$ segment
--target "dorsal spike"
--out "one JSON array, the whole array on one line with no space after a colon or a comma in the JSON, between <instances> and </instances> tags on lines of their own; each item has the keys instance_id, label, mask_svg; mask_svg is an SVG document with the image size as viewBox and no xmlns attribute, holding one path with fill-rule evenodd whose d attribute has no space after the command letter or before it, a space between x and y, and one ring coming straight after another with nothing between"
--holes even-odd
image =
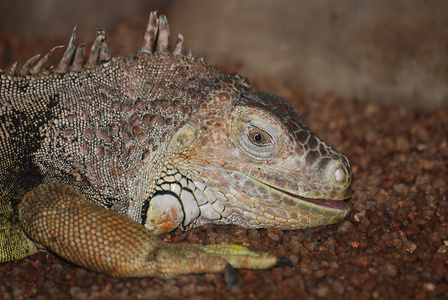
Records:
<instances>
[{"instance_id":1,"label":"dorsal spike","mask_svg":"<svg viewBox=\"0 0 448 300\"><path fill-rule=\"evenodd\" d=\"M194 57L193 56L192 50L191 47L188 51L187 57L190 58Z\"/></svg>"},{"instance_id":2,"label":"dorsal spike","mask_svg":"<svg viewBox=\"0 0 448 300\"><path fill-rule=\"evenodd\" d=\"M39 53L28 60L22 67L19 72L19 74L24 76L28 74L29 71L31 66L41 55Z\"/></svg>"},{"instance_id":3,"label":"dorsal spike","mask_svg":"<svg viewBox=\"0 0 448 300\"><path fill-rule=\"evenodd\" d=\"M159 31L156 44L158 46L156 47L157 51L165 53L168 52L169 40L170 34L170 30L169 26L168 21L165 15L161 15L159 18Z\"/></svg>"},{"instance_id":4,"label":"dorsal spike","mask_svg":"<svg viewBox=\"0 0 448 300\"><path fill-rule=\"evenodd\" d=\"M148 22L144 35L142 43L140 50L140 52L152 53L156 42L156 40L158 29L158 24L157 11L155 11L150 13L149 21Z\"/></svg>"},{"instance_id":5,"label":"dorsal spike","mask_svg":"<svg viewBox=\"0 0 448 300\"><path fill-rule=\"evenodd\" d=\"M14 62L10 68L8 73L11 75L14 75L16 73L18 66L18 62Z\"/></svg>"},{"instance_id":6,"label":"dorsal spike","mask_svg":"<svg viewBox=\"0 0 448 300\"><path fill-rule=\"evenodd\" d=\"M110 59L111 61L112 56L109 42L106 35L104 35L104 39L99 53L99 61L102 62L108 62Z\"/></svg>"},{"instance_id":7,"label":"dorsal spike","mask_svg":"<svg viewBox=\"0 0 448 300\"><path fill-rule=\"evenodd\" d=\"M59 46L56 46L53 48L42 58L29 70L30 74L34 75L39 73L42 69L43 66L48 60L52 55L56 49L66 47L62 45Z\"/></svg>"},{"instance_id":8,"label":"dorsal spike","mask_svg":"<svg viewBox=\"0 0 448 300\"><path fill-rule=\"evenodd\" d=\"M76 25L73 30L69 43L66 50L63 55L55 72L60 73L64 73L67 71L73 56L76 47L75 46L76 33L77 25Z\"/></svg>"},{"instance_id":9,"label":"dorsal spike","mask_svg":"<svg viewBox=\"0 0 448 300\"><path fill-rule=\"evenodd\" d=\"M106 37L105 36L105 31L103 27L104 26L98 25L97 25L96 29L96 33L97 37L100 36Z\"/></svg>"},{"instance_id":10,"label":"dorsal spike","mask_svg":"<svg viewBox=\"0 0 448 300\"><path fill-rule=\"evenodd\" d=\"M91 47L87 61L86 67L89 68L96 66L98 62L99 54L102 44L104 40L104 36L100 35L99 35L94 42Z\"/></svg>"},{"instance_id":11,"label":"dorsal spike","mask_svg":"<svg viewBox=\"0 0 448 300\"><path fill-rule=\"evenodd\" d=\"M175 55L182 55L184 52L184 39L182 35L180 34L178 34L177 42L176 43L176 47L173 53Z\"/></svg>"},{"instance_id":12,"label":"dorsal spike","mask_svg":"<svg viewBox=\"0 0 448 300\"><path fill-rule=\"evenodd\" d=\"M21 75L25 75L29 73L33 75L41 73L48 74L51 72L64 74L69 70L78 72L85 68L91 68L97 66L98 64L110 61L112 57L110 45L105 32L102 26L97 26L97 37L92 45L87 58L85 56L85 43L76 48L75 44L77 26L74 26L69 43L56 68L52 67L45 70L43 68L44 64L48 61L56 49L64 46L57 46L52 49L43 57L40 59L38 54L30 59L18 70L18 63L14 64L7 73L13 75L17 73ZM170 30L167 18L163 15L157 17L157 11L153 11L150 15L141 46L140 52L154 53L155 51L163 53L169 53L169 44ZM184 38L180 33L177 38L175 50L173 52L174 55L184 55ZM191 50L188 53L188 57L193 57Z\"/></svg>"},{"instance_id":13,"label":"dorsal spike","mask_svg":"<svg viewBox=\"0 0 448 300\"><path fill-rule=\"evenodd\" d=\"M76 72L80 72L81 71L85 61L85 48L86 44L84 43L83 43L78 46L74 57L72 66L72 70Z\"/></svg>"}]
</instances>

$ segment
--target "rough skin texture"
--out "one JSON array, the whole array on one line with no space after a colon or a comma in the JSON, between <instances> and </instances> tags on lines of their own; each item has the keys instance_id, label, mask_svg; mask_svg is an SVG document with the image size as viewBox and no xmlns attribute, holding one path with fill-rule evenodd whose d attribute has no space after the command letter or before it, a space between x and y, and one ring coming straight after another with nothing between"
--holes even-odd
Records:
<instances>
[{"instance_id":1,"label":"rough skin texture","mask_svg":"<svg viewBox=\"0 0 448 300\"><path fill-rule=\"evenodd\" d=\"M169 28L165 17L152 13L139 52L126 58L111 56L104 30L99 26L96 39L85 62L84 45L74 47L75 31L57 69L44 69L43 65L54 49L43 58L33 57L19 70L15 64L9 72L1 72L0 108L0 261L19 259L36 253L41 246L80 266L113 276L130 277L152 276L166 278L189 273L224 272L231 277L231 267L257 269L269 268L278 263L291 263L268 254L252 252L240 246L165 245L155 236L179 228L186 230L207 223L238 224L247 228L276 227L280 229L297 229L336 223L348 216L349 206L343 201L351 196L351 170L347 158L326 145L303 124L300 115L288 102L274 95L252 92L248 80L236 74L225 75L197 58L183 55L183 37L179 35L175 52L168 53Z\"/></svg>"}]
</instances>

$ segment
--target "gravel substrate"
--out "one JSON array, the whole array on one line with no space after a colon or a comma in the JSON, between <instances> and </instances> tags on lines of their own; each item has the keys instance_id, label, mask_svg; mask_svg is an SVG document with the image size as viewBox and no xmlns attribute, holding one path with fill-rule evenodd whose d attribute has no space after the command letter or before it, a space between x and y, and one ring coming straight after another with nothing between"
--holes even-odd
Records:
<instances>
[{"instance_id":1,"label":"gravel substrate","mask_svg":"<svg viewBox=\"0 0 448 300\"><path fill-rule=\"evenodd\" d=\"M432 113L424 110L374 104L366 101L342 99L332 93L317 93L310 97L303 97L299 91L268 81L257 81L255 88L276 93L294 102L303 116L306 124L324 140L345 154L351 162L354 175L354 193L350 203L352 211L346 220L336 225L300 231L260 230L249 230L236 226L208 226L186 232L176 231L163 237L166 243L239 244L257 251L265 251L290 258L295 264L294 268L277 267L267 271L238 270L236 282L230 290L226 290L223 275L213 274L184 276L166 281L148 278L140 279L121 279L108 277L76 267L46 252L23 260L0 264L0 298L5 299L205 299L368 299L448 299L448 203L447 199L448 163L448 105Z\"/></svg>"}]
</instances>

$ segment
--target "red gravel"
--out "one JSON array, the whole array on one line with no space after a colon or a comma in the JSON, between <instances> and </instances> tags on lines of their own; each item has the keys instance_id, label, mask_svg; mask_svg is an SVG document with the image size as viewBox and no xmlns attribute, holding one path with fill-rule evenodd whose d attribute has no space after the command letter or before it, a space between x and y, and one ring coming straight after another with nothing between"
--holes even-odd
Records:
<instances>
[{"instance_id":1,"label":"red gravel","mask_svg":"<svg viewBox=\"0 0 448 300\"><path fill-rule=\"evenodd\" d=\"M364 101L342 99L331 93L317 93L311 97L304 98L299 91L268 82L258 82L257 88L274 92L294 102L304 117L305 123L323 139L345 154L352 163L354 175L354 193L350 203L352 211L346 220L337 225L300 231L260 230L246 230L237 226L205 227L186 232L177 231L164 237L167 243L240 244L257 251L266 251L290 258L295 264L295 268L279 267L266 271L238 270L236 284L226 291L223 276L215 274L183 276L165 281L150 278L138 279L120 279L108 277L75 267L48 253L43 253L24 260L0 264L0 294L2 299L111 299L299 299L329 298L338 299L448 299L448 187L448 105L432 113L423 109L409 109L396 106L379 105Z\"/></svg>"}]
</instances>

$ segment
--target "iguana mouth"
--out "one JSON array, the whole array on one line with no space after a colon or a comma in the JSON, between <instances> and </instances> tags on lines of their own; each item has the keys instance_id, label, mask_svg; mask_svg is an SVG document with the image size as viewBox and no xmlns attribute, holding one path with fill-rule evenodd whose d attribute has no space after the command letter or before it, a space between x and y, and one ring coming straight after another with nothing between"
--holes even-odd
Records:
<instances>
[{"instance_id":1,"label":"iguana mouth","mask_svg":"<svg viewBox=\"0 0 448 300\"><path fill-rule=\"evenodd\" d=\"M339 210L348 211L350 210L350 207L347 202L350 198L338 200L329 199L321 198L310 198L302 196L289 192L268 184L258 181L261 183L267 186L291 197L297 199L310 203L311 203L318 206L330 208Z\"/></svg>"},{"instance_id":2,"label":"iguana mouth","mask_svg":"<svg viewBox=\"0 0 448 300\"><path fill-rule=\"evenodd\" d=\"M301 200L312 203L316 205L330 208L334 209L343 210L345 211L350 210L350 206L345 202L349 199L339 200L323 199L319 199L307 198L306 197L295 195L295 197Z\"/></svg>"}]
</instances>

